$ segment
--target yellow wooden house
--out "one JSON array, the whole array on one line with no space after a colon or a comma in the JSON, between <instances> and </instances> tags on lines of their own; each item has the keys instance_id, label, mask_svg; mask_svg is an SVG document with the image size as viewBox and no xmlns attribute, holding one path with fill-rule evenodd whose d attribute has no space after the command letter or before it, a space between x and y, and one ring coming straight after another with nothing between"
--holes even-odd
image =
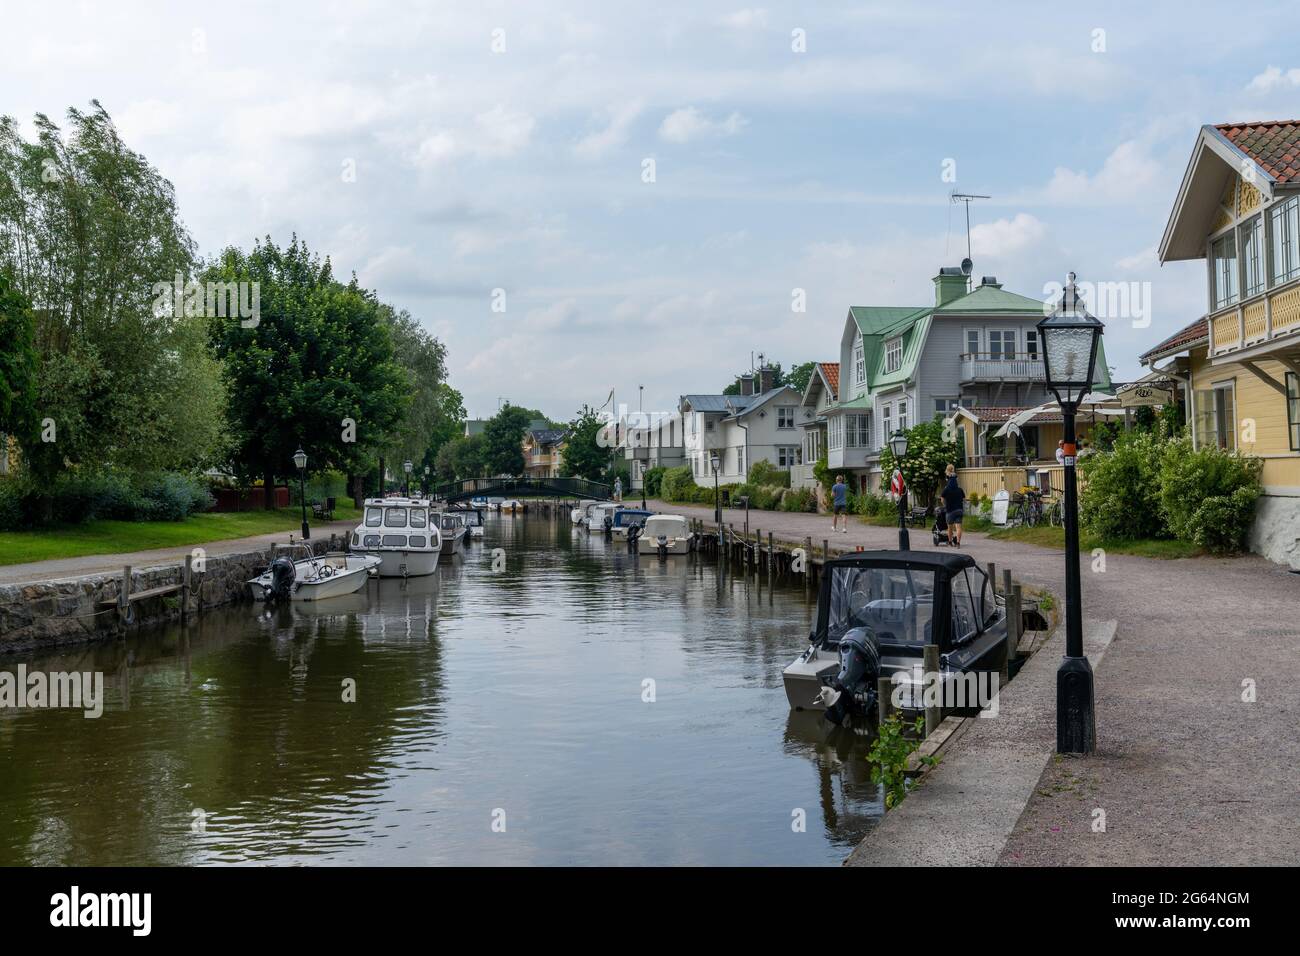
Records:
<instances>
[{"instance_id":1,"label":"yellow wooden house","mask_svg":"<svg viewBox=\"0 0 1300 956\"><path fill-rule=\"evenodd\" d=\"M1202 126L1159 247L1159 261L1206 260L1207 314L1148 351L1141 360L1154 368L1158 362L1183 383L1190 398L1188 417L1196 445L1213 444L1262 459L1265 494L1258 507L1251 548L1300 570L1300 120Z\"/></svg>"}]
</instances>

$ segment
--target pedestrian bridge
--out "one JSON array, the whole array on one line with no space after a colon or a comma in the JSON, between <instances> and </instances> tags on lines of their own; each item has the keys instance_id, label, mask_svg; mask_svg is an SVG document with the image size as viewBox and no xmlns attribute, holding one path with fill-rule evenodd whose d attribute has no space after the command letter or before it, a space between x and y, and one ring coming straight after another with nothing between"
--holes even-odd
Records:
<instances>
[{"instance_id":1,"label":"pedestrian bridge","mask_svg":"<svg viewBox=\"0 0 1300 956\"><path fill-rule=\"evenodd\" d=\"M545 497L602 500L613 500L613 492L611 486L581 478L570 477L560 478L521 477L517 478L489 478L471 479L442 485L432 490L432 497L451 503L466 501L476 497L499 497L508 498Z\"/></svg>"}]
</instances>

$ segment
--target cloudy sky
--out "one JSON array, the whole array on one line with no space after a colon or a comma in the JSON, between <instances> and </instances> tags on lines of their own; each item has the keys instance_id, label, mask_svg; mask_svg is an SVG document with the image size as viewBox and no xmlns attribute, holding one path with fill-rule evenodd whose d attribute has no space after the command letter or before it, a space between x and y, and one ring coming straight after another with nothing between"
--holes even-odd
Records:
<instances>
[{"instance_id":1,"label":"cloudy sky","mask_svg":"<svg viewBox=\"0 0 1300 956\"><path fill-rule=\"evenodd\" d=\"M100 99L129 141L175 183L184 219L205 255L269 234L282 243L294 233L389 301L410 310L450 347L451 376L474 416L491 414L503 398L567 419L584 401L599 405L613 388L634 407L642 384L646 410L672 407L679 393L718 390L759 351L785 364L834 358L848 305L923 305L932 301L931 276L965 256L964 213L948 199L951 190L992 195L972 208L975 275L996 274L1010 290L1036 297L1071 268L1085 281L1150 283L1149 321L1108 317L1106 344L1119 381L1135 375L1138 353L1204 311L1203 264L1157 265L1154 251L1200 124L1300 116L1300 54L1293 7L1285 3L1220 5L1092 3L1085 12L1039 4L772 3L448 2L57 2L5 5L6 57L0 61L0 110L23 120ZM805 290L806 312L792 311L793 290Z\"/></svg>"}]
</instances>

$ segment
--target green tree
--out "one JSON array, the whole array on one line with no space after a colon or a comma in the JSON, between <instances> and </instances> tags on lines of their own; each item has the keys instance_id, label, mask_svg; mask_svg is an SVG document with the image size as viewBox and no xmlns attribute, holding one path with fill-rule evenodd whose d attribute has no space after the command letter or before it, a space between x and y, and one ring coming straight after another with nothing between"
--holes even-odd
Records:
<instances>
[{"instance_id":1,"label":"green tree","mask_svg":"<svg viewBox=\"0 0 1300 956\"><path fill-rule=\"evenodd\" d=\"M48 479L65 466L192 467L210 461L219 449L221 392L217 369L205 347L203 315L167 308L175 299L157 291L192 279L194 244L179 219L173 187L145 158L125 146L106 111L94 100L90 111L68 110L66 130L41 113L35 117L36 141L26 142L12 117L0 117L0 265L33 307L37 353L36 404L42 417L54 420L55 442L30 440L23 455L38 478Z\"/></svg>"},{"instance_id":2,"label":"green tree","mask_svg":"<svg viewBox=\"0 0 1300 956\"><path fill-rule=\"evenodd\" d=\"M802 394L806 390L817 363L813 361L809 361L793 366L790 372L785 378L784 384L792 386Z\"/></svg>"},{"instance_id":3,"label":"green tree","mask_svg":"<svg viewBox=\"0 0 1300 956\"><path fill-rule=\"evenodd\" d=\"M908 444L907 454L901 468L913 505L930 507L945 481L945 471L948 465L957 463L958 447L956 441L945 439L945 425L940 421L931 421L918 424L907 430ZM881 454L880 463L886 490L897 464L887 442Z\"/></svg>"},{"instance_id":4,"label":"green tree","mask_svg":"<svg viewBox=\"0 0 1300 956\"><path fill-rule=\"evenodd\" d=\"M38 358L34 345L34 322L27 299L14 288L7 274L0 270L0 457L7 453L4 443L9 435L29 444L37 421L35 401Z\"/></svg>"},{"instance_id":5,"label":"green tree","mask_svg":"<svg viewBox=\"0 0 1300 956\"><path fill-rule=\"evenodd\" d=\"M568 434L563 452L561 469L563 475L601 481L609 468L611 456L610 449L601 446L598 439L604 423L589 406L584 405L576 417L568 426Z\"/></svg>"},{"instance_id":6,"label":"green tree","mask_svg":"<svg viewBox=\"0 0 1300 956\"><path fill-rule=\"evenodd\" d=\"M454 438L440 447L435 459L435 465L440 481L457 481L484 476L485 468L483 461L483 453L484 443L481 435Z\"/></svg>"},{"instance_id":7,"label":"green tree","mask_svg":"<svg viewBox=\"0 0 1300 956\"><path fill-rule=\"evenodd\" d=\"M334 279L328 258L323 264L295 237L283 251L268 238L247 253L231 247L205 272L210 281L256 283L260 291L260 318L254 327L230 318L214 318L210 324L212 345L223 364L223 377L230 396L225 410L232 441L232 466L244 481L260 475L271 488L276 476L293 476L292 456L299 446L307 453L311 472L335 469L354 474L366 470L377 451L393 445L409 401L407 372L394 360L390 328L373 293L358 287L355 277L345 286Z\"/></svg>"},{"instance_id":8,"label":"green tree","mask_svg":"<svg viewBox=\"0 0 1300 956\"><path fill-rule=\"evenodd\" d=\"M489 476L516 476L524 473L525 465L522 449L523 437L529 425L538 416L535 411L506 403L497 414L487 421L482 434L483 444L483 464Z\"/></svg>"}]
</instances>

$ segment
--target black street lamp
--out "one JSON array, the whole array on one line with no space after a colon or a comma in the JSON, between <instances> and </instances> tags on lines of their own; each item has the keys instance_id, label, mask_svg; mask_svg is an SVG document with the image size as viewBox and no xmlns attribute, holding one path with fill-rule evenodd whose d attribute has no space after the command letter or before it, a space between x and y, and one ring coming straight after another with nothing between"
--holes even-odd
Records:
<instances>
[{"instance_id":1,"label":"black street lamp","mask_svg":"<svg viewBox=\"0 0 1300 956\"><path fill-rule=\"evenodd\" d=\"M1093 386L1097 351L1104 324L1086 311L1078 300L1074 273L1070 272L1059 306L1038 324L1047 388L1055 395L1063 413L1064 477L1064 511L1066 574L1066 653L1057 674L1057 752L1085 754L1095 751L1095 696L1093 672L1083 650L1079 553L1075 418L1079 404Z\"/></svg>"},{"instance_id":2,"label":"black street lamp","mask_svg":"<svg viewBox=\"0 0 1300 956\"><path fill-rule=\"evenodd\" d=\"M716 453L711 456L711 463L714 479L715 477L715 522L719 529L719 534L722 524L722 520L720 504L720 497L718 477L719 466L720 464L719 457Z\"/></svg>"},{"instance_id":3,"label":"black street lamp","mask_svg":"<svg viewBox=\"0 0 1300 956\"><path fill-rule=\"evenodd\" d=\"M300 475L300 499L302 522L302 537L305 541L310 539L310 532L306 510L305 487L305 470L307 463L307 456L300 446L292 457Z\"/></svg>"},{"instance_id":4,"label":"black street lamp","mask_svg":"<svg viewBox=\"0 0 1300 956\"><path fill-rule=\"evenodd\" d=\"M905 551L910 550L910 540L909 533L906 527L906 513L907 501L906 486L902 479L902 465L906 457L908 446L908 439L906 433L900 428L889 438L888 443L894 458L898 476L899 550Z\"/></svg>"},{"instance_id":5,"label":"black street lamp","mask_svg":"<svg viewBox=\"0 0 1300 956\"><path fill-rule=\"evenodd\" d=\"M413 470L413 463L408 459L403 462L403 469L405 476L404 496L410 498L410 477Z\"/></svg>"}]
</instances>

